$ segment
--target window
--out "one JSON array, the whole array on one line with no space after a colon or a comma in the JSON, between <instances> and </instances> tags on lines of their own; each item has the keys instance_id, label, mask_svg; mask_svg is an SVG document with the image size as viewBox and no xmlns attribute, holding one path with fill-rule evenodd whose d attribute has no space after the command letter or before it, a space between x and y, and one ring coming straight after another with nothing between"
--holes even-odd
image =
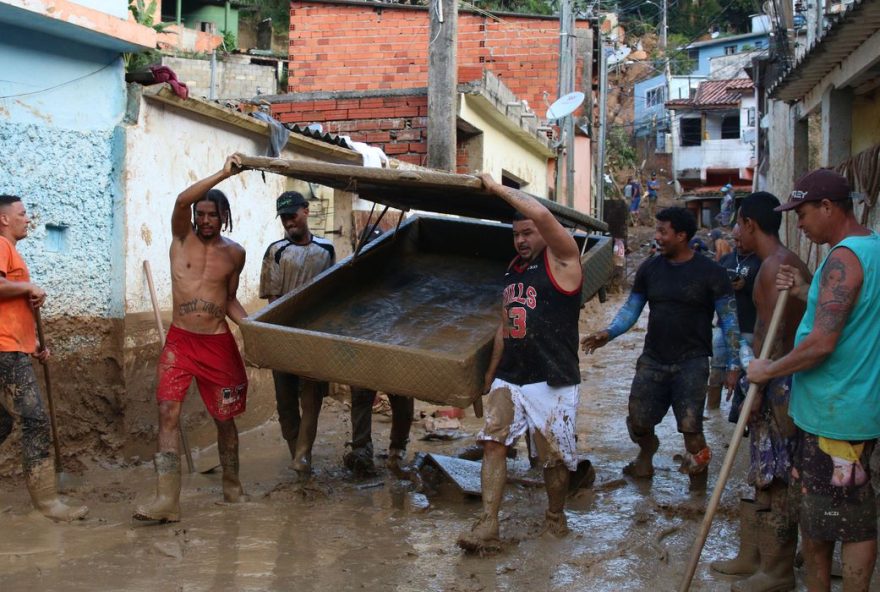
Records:
<instances>
[{"instance_id":1,"label":"window","mask_svg":"<svg viewBox=\"0 0 880 592\"><path fill-rule=\"evenodd\" d=\"M735 45L724 46L724 51L725 55L733 55L737 53L737 46Z\"/></svg>"},{"instance_id":2,"label":"window","mask_svg":"<svg viewBox=\"0 0 880 592\"><path fill-rule=\"evenodd\" d=\"M702 123L701 118L681 118L680 123L681 147L693 146L700 146L702 139Z\"/></svg>"},{"instance_id":3,"label":"window","mask_svg":"<svg viewBox=\"0 0 880 592\"><path fill-rule=\"evenodd\" d=\"M764 42L762 40L758 40L754 42L754 47L759 49L764 47L763 46Z\"/></svg>"},{"instance_id":4,"label":"window","mask_svg":"<svg viewBox=\"0 0 880 592\"><path fill-rule=\"evenodd\" d=\"M754 107L752 107L747 109L747 123L746 127L750 128L755 127L756 119L756 111Z\"/></svg>"},{"instance_id":5,"label":"window","mask_svg":"<svg viewBox=\"0 0 880 592\"><path fill-rule=\"evenodd\" d=\"M656 152L662 153L666 153L666 133L663 131L658 131L656 135Z\"/></svg>"},{"instance_id":6,"label":"window","mask_svg":"<svg viewBox=\"0 0 880 592\"><path fill-rule=\"evenodd\" d=\"M699 58L699 50L697 49L688 49L687 54L687 56L688 60L697 61Z\"/></svg>"},{"instance_id":7,"label":"window","mask_svg":"<svg viewBox=\"0 0 880 592\"><path fill-rule=\"evenodd\" d=\"M200 22L200 30L207 33L211 34L215 34L216 26L214 22L206 22L202 21L204 22Z\"/></svg>"},{"instance_id":8,"label":"window","mask_svg":"<svg viewBox=\"0 0 880 592\"><path fill-rule=\"evenodd\" d=\"M740 139L740 116L738 111L736 114L723 117L721 127L721 139Z\"/></svg>"},{"instance_id":9,"label":"window","mask_svg":"<svg viewBox=\"0 0 880 592\"><path fill-rule=\"evenodd\" d=\"M665 101L666 95L666 90L664 86L660 86L650 89L646 93L646 108L650 108L658 105L662 105Z\"/></svg>"}]
</instances>

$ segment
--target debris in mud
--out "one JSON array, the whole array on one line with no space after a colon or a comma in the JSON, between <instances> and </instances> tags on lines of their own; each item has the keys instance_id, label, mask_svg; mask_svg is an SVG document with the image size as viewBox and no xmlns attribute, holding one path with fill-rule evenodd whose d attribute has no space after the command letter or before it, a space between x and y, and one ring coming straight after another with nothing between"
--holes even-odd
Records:
<instances>
[{"instance_id":1,"label":"debris in mud","mask_svg":"<svg viewBox=\"0 0 880 592\"><path fill-rule=\"evenodd\" d=\"M288 482L280 483L263 496L275 501L290 501L297 500L307 502L313 502L319 499L324 499L329 497L332 493L332 488L325 485L319 485L312 480L305 482Z\"/></svg>"},{"instance_id":2,"label":"debris in mud","mask_svg":"<svg viewBox=\"0 0 880 592\"><path fill-rule=\"evenodd\" d=\"M153 549L162 555L178 560L182 560L184 553L184 548L180 541L162 541L153 543Z\"/></svg>"},{"instance_id":3,"label":"debris in mud","mask_svg":"<svg viewBox=\"0 0 880 592\"><path fill-rule=\"evenodd\" d=\"M680 525L674 525L661 530L649 541L649 546L656 551L658 560L664 563L668 563L668 558L669 554L667 549L662 543L664 538L676 532L680 529Z\"/></svg>"}]
</instances>

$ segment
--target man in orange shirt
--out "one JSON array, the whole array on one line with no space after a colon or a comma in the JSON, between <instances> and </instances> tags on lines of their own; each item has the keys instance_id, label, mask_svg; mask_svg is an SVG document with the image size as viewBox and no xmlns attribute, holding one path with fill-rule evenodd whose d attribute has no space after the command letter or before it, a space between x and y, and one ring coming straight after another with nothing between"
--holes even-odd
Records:
<instances>
[{"instance_id":1,"label":"man in orange shirt","mask_svg":"<svg viewBox=\"0 0 880 592\"><path fill-rule=\"evenodd\" d=\"M3 321L0 325L0 445L9 436L16 421L20 423L23 465L27 486L35 508L45 516L56 521L71 521L84 518L89 510L85 506L71 507L61 502L56 491L53 464L50 458L50 423L43 406L30 356L43 360L48 359L49 351L37 346L34 310L42 305L46 296L43 290L31 282L27 266L16 249L17 241L26 237L29 221L25 207L18 196L0 195L0 317Z\"/></svg>"}]
</instances>

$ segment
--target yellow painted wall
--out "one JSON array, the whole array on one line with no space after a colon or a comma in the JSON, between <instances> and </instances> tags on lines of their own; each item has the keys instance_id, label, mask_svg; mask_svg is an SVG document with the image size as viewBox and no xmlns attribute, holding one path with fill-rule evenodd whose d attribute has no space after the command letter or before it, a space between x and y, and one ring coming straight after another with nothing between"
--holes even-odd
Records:
<instances>
[{"instance_id":1,"label":"yellow painted wall","mask_svg":"<svg viewBox=\"0 0 880 592\"><path fill-rule=\"evenodd\" d=\"M484 171L490 172L497 181L501 181L502 169L527 182L523 189L537 196L544 197L548 196L547 157L529 147L520 139L499 129L499 124L489 120L473 107L470 97L464 95L459 107L459 116L465 121L483 131L483 146L482 167Z\"/></svg>"},{"instance_id":2,"label":"yellow painted wall","mask_svg":"<svg viewBox=\"0 0 880 592\"><path fill-rule=\"evenodd\" d=\"M853 102L852 119L852 146L851 153L855 155L864 150L880 143L880 101L873 93L856 97Z\"/></svg>"}]
</instances>

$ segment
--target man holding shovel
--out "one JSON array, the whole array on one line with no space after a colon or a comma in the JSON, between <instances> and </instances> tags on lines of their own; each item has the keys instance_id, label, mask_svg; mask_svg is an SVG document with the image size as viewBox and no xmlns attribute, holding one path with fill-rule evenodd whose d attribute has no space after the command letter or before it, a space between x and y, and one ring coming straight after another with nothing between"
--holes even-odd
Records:
<instances>
[{"instance_id":1,"label":"man holding shovel","mask_svg":"<svg viewBox=\"0 0 880 592\"><path fill-rule=\"evenodd\" d=\"M9 436L16 421L21 425L22 463L28 490L35 508L45 516L56 521L72 521L84 518L88 512L87 506L71 507L61 502L57 494L53 464L50 458L50 421L45 412L30 357L45 361L50 352L37 343L34 311L44 303L47 293L31 282L27 266L16 248L17 242L27 237L29 220L24 204L18 196L0 195L0 320L0 429L0 445Z\"/></svg>"},{"instance_id":2,"label":"man holding shovel","mask_svg":"<svg viewBox=\"0 0 880 592\"><path fill-rule=\"evenodd\" d=\"M880 236L856 221L848 180L830 170L820 169L801 177L781 211L795 210L800 230L814 243L829 245L830 251L809 284L798 268L781 264L776 283L778 289L788 289L792 297L806 302L806 310L794 336L794 348L776 360L753 360L748 367L748 379L754 383L766 383L792 374L790 414L796 428L790 487L797 510L809 591L830 590L831 559L835 541L842 541L843 590L869 590L877 552L877 530L876 499L868 461L880 436L880 402L877 395L880 382Z\"/></svg>"},{"instance_id":3,"label":"man holding shovel","mask_svg":"<svg viewBox=\"0 0 880 592\"><path fill-rule=\"evenodd\" d=\"M485 448L481 476L483 512L471 529L458 538L458 545L467 552L491 551L500 549L498 514L505 489L507 450L522 434L532 438L542 465L549 506L544 519L547 531L556 536L564 536L568 530L564 507L570 472L577 469L575 426L579 394L578 333L577 326L581 303L582 274L579 249L574 239L545 207L526 193L503 186L484 173L481 177L485 189L511 205L520 214L513 222L514 245L518 254L505 273L502 313L486 378L485 426L477 436Z\"/></svg>"},{"instance_id":4,"label":"man holding shovel","mask_svg":"<svg viewBox=\"0 0 880 592\"><path fill-rule=\"evenodd\" d=\"M203 401L217 428L218 450L223 473L223 493L225 502L234 503L247 501L239 479L238 433L234 418L245 411L248 382L242 358L226 321L227 316L238 324L247 314L235 295L245 261L245 251L239 244L222 236L220 231L232 227L229 202L224 193L212 187L241 172L237 154L227 158L221 170L189 187L177 197L172 216L172 244L170 250L173 304L172 323L158 364L159 450L154 458L157 475L157 494L153 503L137 507L134 519L149 521L174 522L179 520L179 500L181 484L179 438L179 424L182 404L190 383L195 378Z\"/></svg>"},{"instance_id":5,"label":"man holding shovel","mask_svg":"<svg viewBox=\"0 0 880 592\"><path fill-rule=\"evenodd\" d=\"M750 466L747 481L756 488L755 500L741 500L740 513L740 551L734 559L712 562L711 568L723 574L750 576L732 586L734 592L792 589L795 584L794 563L797 539L797 524L790 518L788 487L791 464L791 455L796 428L788 414L791 380L791 375L771 379L757 394L749 423L750 443ZM761 262L752 294L756 311L754 338L755 351L761 351L779 294L776 284L777 273L782 265L796 267L805 278L810 276L807 266L780 242L778 234L783 215L774 209L780 205L778 199L770 193L758 192L750 195L741 202L736 222L742 250L754 253ZM804 313L804 302L789 298L776 333L769 358L778 359L792 350L797 326Z\"/></svg>"}]
</instances>

